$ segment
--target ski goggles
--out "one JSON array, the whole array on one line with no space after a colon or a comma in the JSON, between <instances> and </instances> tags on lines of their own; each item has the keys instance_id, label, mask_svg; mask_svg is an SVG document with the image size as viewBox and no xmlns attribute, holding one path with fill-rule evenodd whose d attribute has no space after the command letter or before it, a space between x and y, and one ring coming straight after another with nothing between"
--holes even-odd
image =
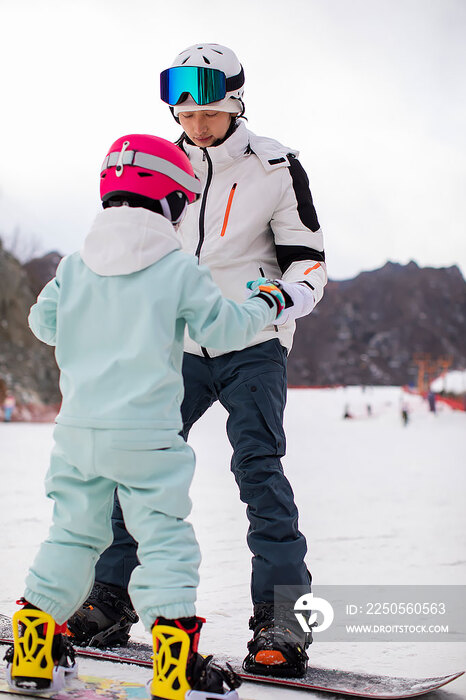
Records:
<instances>
[{"instance_id":1,"label":"ski goggles","mask_svg":"<svg viewBox=\"0 0 466 700\"><path fill-rule=\"evenodd\" d=\"M188 93L198 105L204 105L224 99L227 92L238 89L244 84L244 74L242 69L238 75L228 79L223 72L217 69L192 66L176 66L163 71L160 76L161 99L168 104L173 106L184 100Z\"/></svg>"}]
</instances>

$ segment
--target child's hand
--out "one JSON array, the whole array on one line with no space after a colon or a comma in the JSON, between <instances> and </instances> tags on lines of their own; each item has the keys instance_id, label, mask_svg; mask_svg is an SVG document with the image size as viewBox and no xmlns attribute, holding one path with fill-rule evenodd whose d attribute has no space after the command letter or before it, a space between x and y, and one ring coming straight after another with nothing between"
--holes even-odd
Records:
<instances>
[{"instance_id":1,"label":"child's hand","mask_svg":"<svg viewBox=\"0 0 466 700\"><path fill-rule=\"evenodd\" d=\"M315 298L312 289L306 283L300 282L286 282L283 280L273 280L273 282L281 291L285 299L285 308L277 321L277 325L282 325L290 321L292 321L307 315L312 311L315 306Z\"/></svg>"},{"instance_id":2,"label":"child's hand","mask_svg":"<svg viewBox=\"0 0 466 700\"><path fill-rule=\"evenodd\" d=\"M277 313L276 318L278 319L285 308L285 299L284 295L278 286L272 281L262 277L256 280L247 282L247 288L251 290L252 292L251 296L259 296L266 299L271 299L275 304L277 308Z\"/></svg>"}]
</instances>

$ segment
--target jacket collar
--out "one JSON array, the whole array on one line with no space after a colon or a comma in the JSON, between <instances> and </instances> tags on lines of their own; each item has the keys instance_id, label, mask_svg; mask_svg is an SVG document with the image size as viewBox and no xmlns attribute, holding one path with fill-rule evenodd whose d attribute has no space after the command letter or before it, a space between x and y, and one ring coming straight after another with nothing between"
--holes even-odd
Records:
<instances>
[{"instance_id":1,"label":"jacket collar","mask_svg":"<svg viewBox=\"0 0 466 700\"><path fill-rule=\"evenodd\" d=\"M231 136L218 146L213 146L206 148L202 148L184 141L182 145L183 149L188 156L194 168L201 167L204 160L205 151L207 152L212 162L217 166L226 165L249 152L249 133L243 121L240 121L236 129Z\"/></svg>"},{"instance_id":2,"label":"jacket collar","mask_svg":"<svg viewBox=\"0 0 466 700\"><path fill-rule=\"evenodd\" d=\"M248 130L244 122L240 121L237 128L232 135L219 145L206 148L201 148L185 141L182 143L182 147L187 154L195 170L203 171L206 150L216 169L228 166L231 162L244 156L252 153L258 157L267 172L289 166L288 155L292 155L298 158L299 152L284 145L273 139L259 136Z\"/></svg>"}]
</instances>

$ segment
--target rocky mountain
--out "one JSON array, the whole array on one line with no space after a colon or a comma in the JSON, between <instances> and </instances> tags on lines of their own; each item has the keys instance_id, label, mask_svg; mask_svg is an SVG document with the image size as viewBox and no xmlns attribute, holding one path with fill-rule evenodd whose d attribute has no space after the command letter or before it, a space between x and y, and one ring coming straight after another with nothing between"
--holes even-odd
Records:
<instances>
[{"instance_id":1,"label":"rocky mountain","mask_svg":"<svg viewBox=\"0 0 466 700\"><path fill-rule=\"evenodd\" d=\"M51 252L39 258L35 258L31 260L24 265L24 269L27 274L29 285L34 296L37 297L44 285L54 277L56 269L62 257L58 252Z\"/></svg>"},{"instance_id":2,"label":"rocky mountain","mask_svg":"<svg viewBox=\"0 0 466 700\"><path fill-rule=\"evenodd\" d=\"M27 322L30 307L35 301L35 295L31 288L27 270L14 257L3 248L0 239L0 394L8 390L14 393L17 402L23 404L53 404L60 401L58 386L58 373L52 348L45 345L37 340L30 331Z\"/></svg>"},{"instance_id":3,"label":"rocky mountain","mask_svg":"<svg viewBox=\"0 0 466 700\"><path fill-rule=\"evenodd\" d=\"M289 385L332 385L336 384L397 385L417 382L415 355L429 355L431 359L450 358L454 369L466 367L466 283L457 267L442 268L419 268L413 261L406 266L389 262L380 269L362 273L350 280L329 282L323 299L310 316L299 320L293 349L289 361ZM61 256L54 252L23 265L2 248L0 243L0 381L14 392L18 401L28 403L55 403L59 401L58 374L52 349L36 340L27 327L27 316L38 292L53 276Z\"/></svg>"},{"instance_id":4,"label":"rocky mountain","mask_svg":"<svg viewBox=\"0 0 466 700\"><path fill-rule=\"evenodd\" d=\"M414 356L427 356L433 361L443 358L451 360L453 367L466 367L466 283L458 267L441 268L419 268L414 261L405 266L389 262L380 269L362 273L353 279L328 283L323 299L310 316L299 320L289 364L289 383L293 385L362 384L371 385L399 385L417 382L417 367Z\"/></svg>"}]
</instances>

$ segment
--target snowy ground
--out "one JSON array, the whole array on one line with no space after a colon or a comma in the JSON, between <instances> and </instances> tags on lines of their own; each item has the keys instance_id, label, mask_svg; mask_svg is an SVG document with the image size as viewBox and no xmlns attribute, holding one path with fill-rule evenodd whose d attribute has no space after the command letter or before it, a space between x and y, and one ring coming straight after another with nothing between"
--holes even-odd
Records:
<instances>
[{"instance_id":1,"label":"snowy ground","mask_svg":"<svg viewBox=\"0 0 466 700\"><path fill-rule=\"evenodd\" d=\"M288 447L285 468L295 490L301 516L300 523L309 543L308 564L316 584L466 584L466 521L464 500L466 481L465 435L466 415L444 408L434 417L419 398L410 397L410 424L403 428L400 417L400 390L396 388L350 389L290 390L286 416ZM198 465L192 491L194 506L192 517L203 553L198 613L209 619L202 636L202 648L243 657L248 636L250 555L245 543L247 525L244 506L238 499L236 486L228 468L231 451L224 431L225 414L221 406L214 406L192 431L191 443L197 453ZM1 572L0 611L10 615L15 609L15 601L21 594L26 570L48 528L51 507L43 495L43 479L51 446L52 424L0 424L2 498L0 516L2 538L0 542ZM323 666L407 676L430 676L451 673L466 668L466 644L449 642L318 643L318 638L310 650L312 663ZM256 700L330 697L323 695L244 684L242 696ZM454 700L466 699L466 681L463 677L430 698ZM80 661L82 673L115 676L115 665L92 661ZM127 680L146 680L147 671L126 665L118 668L118 677ZM355 419L342 420L346 404ZM147 638L140 624L135 629L136 638Z\"/></svg>"}]
</instances>

